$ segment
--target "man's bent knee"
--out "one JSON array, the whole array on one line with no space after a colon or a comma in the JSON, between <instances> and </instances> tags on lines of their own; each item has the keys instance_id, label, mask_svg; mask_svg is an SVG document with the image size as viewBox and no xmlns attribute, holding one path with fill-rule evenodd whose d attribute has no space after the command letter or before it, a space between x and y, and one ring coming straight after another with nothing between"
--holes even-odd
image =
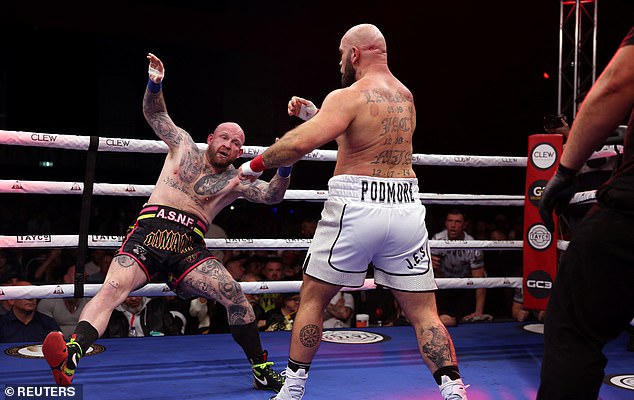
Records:
<instances>
[{"instance_id":1,"label":"man's bent knee","mask_svg":"<svg viewBox=\"0 0 634 400\"><path fill-rule=\"evenodd\" d=\"M132 288L127 285L122 284L118 279L114 278L108 278L104 283L99 291L96 296L101 298L101 301L105 301L110 302L115 305L115 307L123 302L132 290Z\"/></svg>"}]
</instances>

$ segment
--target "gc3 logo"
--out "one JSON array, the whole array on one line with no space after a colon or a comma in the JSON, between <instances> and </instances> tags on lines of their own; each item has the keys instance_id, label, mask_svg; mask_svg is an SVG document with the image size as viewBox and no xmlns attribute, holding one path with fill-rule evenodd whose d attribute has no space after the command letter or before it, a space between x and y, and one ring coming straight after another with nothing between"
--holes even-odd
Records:
<instances>
[{"instance_id":1,"label":"gc3 logo","mask_svg":"<svg viewBox=\"0 0 634 400\"><path fill-rule=\"evenodd\" d=\"M547 180L537 180L532 183L528 189L527 196L531 204L537 207L539 202L541 198L542 193L547 183Z\"/></svg>"},{"instance_id":2,"label":"gc3 logo","mask_svg":"<svg viewBox=\"0 0 634 400\"><path fill-rule=\"evenodd\" d=\"M529 274L526 279L526 288L529 294L538 299L546 298L550 295L550 291L552 287L552 279L549 274L542 270L536 270Z\"/></svg>"}]
</instances>

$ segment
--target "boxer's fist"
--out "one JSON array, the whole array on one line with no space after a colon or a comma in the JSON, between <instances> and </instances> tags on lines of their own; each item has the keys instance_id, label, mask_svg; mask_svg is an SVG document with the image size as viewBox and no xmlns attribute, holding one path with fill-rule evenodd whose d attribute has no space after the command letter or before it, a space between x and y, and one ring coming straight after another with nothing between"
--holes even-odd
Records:
<instances>
[{"instance_id":1,"label":"boxer's fist","mask_svg":"<svg viewBox=\"0 0 634 400\"><path fill-rule=\"evenodd\" d=\"M253 182L264 172L265 168L261 155L258 155L253 159L244 163L239 167L238 172L238 178L241 180L248 180Z\"/></svg>"},{"instance_id":2,"label":"boxer's fist","mask_svg":"<svg viewBox=\"0 0 634 400\"><path fill-rule=\"evenodd\" d=\"M293 96L290 100L288 104L288 112L289 116L296 116L305 121L310 119L316 115L319 110L312 101L297 96Z\"/></svg>"}]
</instances>

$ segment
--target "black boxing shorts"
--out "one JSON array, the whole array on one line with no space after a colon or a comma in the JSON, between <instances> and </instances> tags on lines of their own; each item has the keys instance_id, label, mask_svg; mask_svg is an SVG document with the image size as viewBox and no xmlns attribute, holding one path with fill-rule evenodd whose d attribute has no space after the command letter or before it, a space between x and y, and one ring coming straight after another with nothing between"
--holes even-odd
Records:
<instances>
[{"instance_id":1,"label":"black boxing shorts","mask_svg":"<svg viewBox=\"0 0 634 400\"><path fill-rule=\"evenodd\" d=\"M174 291L186 274L204 261L215 258L207 248L204 239L206 228L206 224L196 216L171 207L160 205L146 205L141 211L134 225L128 233L116 255L126 255L134 259L144 271L149 282L166 282Z\"/></svg>"}]
</instances>

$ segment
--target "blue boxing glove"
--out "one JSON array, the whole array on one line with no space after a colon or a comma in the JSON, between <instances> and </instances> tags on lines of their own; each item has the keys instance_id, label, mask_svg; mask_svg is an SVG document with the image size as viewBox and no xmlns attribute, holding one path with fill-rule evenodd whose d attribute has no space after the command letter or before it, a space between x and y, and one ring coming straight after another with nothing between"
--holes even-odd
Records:
<instances>
[{"instance_id":1,"label":"blue boxing glove","mask_svg":"<svg viewBox=\"0 0 634 400\"><path fill-rule=\"evenodd\" d=\"M576 175L577 171L566 167L560 164L554 176L550 179L542 193L538 206L539 213L546 227L550 232L554 232L553 210L557 216L561 215L576 192L577 182Z\"/></svg>"}]
</instances>

